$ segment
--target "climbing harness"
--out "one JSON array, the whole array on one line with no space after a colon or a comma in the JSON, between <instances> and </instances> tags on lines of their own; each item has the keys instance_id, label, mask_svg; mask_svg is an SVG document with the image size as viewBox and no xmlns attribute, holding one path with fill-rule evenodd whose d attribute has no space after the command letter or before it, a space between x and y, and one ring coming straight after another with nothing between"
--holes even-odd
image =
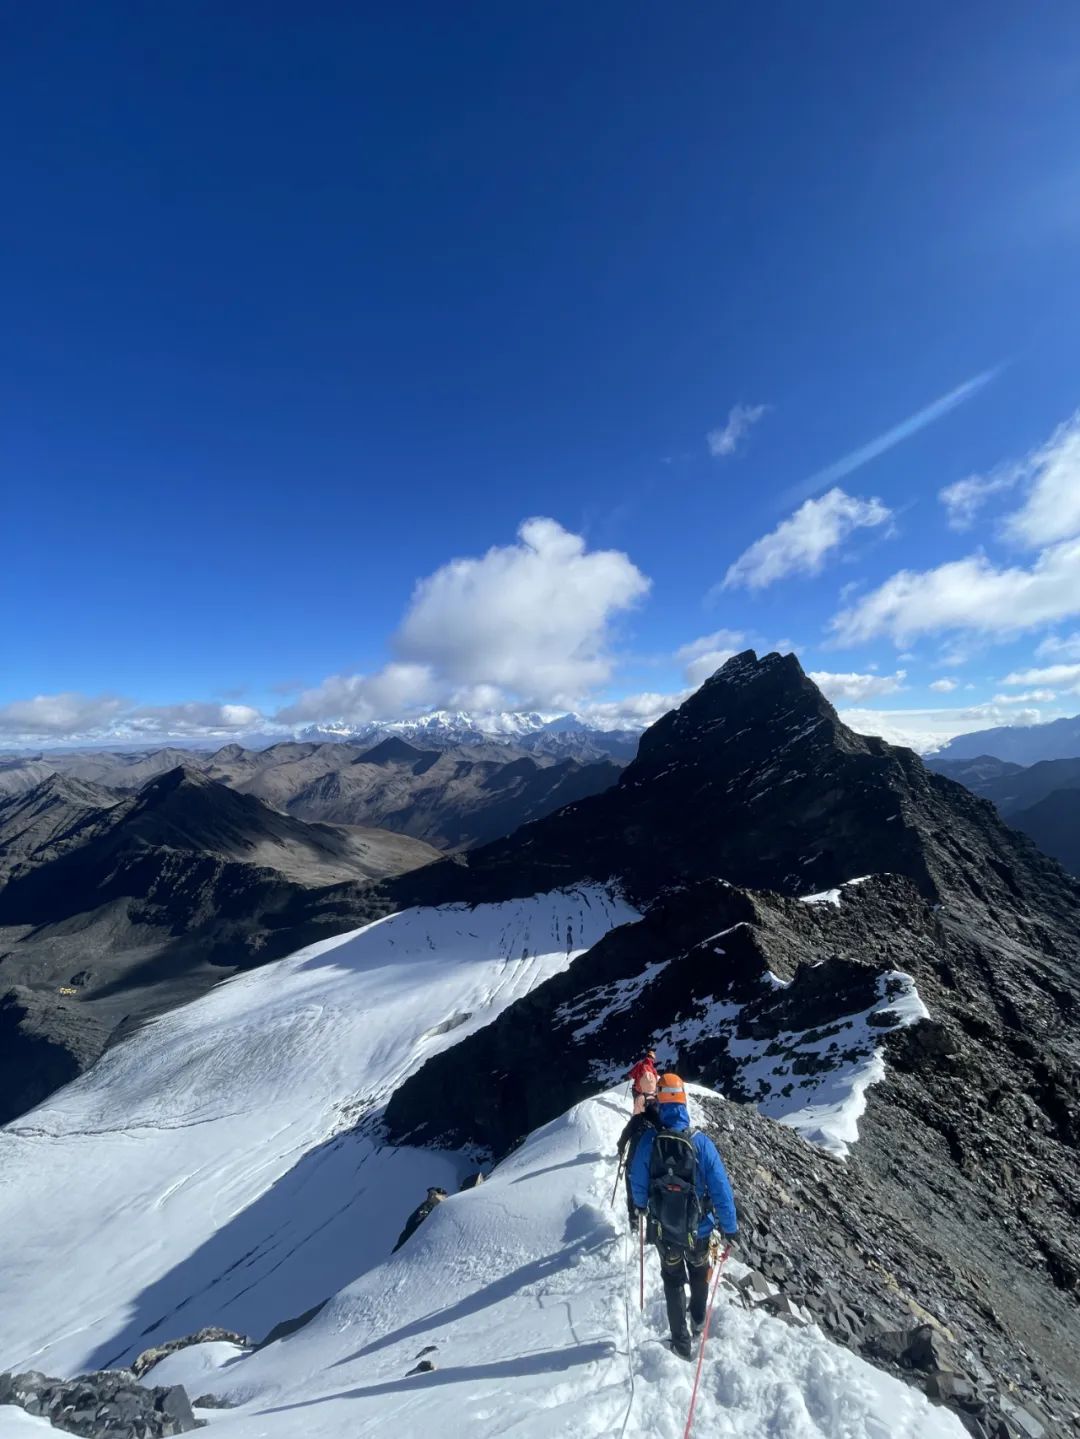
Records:
<instances>
[{"instance_id":1,"label":"climbing harness","mask_svg":"<svg viewBox=\"0 0 1080 1439\"><path fill-rule=\"evenodd\" d=\"M688 1416L682 1439L689 1439L693 1422L701 1374L706 1341L708 1336L714 1302L721 1273L730 1253L730 1243L723 1250L715 1264L709 1295L709 1299L699 1347L697 1363Z\"/></svg>"}]
</instances>

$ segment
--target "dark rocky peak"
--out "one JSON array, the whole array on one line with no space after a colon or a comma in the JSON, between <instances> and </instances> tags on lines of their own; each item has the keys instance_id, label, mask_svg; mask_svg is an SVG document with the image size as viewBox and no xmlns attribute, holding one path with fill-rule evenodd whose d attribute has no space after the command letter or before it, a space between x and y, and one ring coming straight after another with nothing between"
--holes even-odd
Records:
<instances>
[{"instance_id":1,"label":"dark rocky peak","mask_svg":"<svg viewBox=\"0 0 1080 1439\"><path fill-rule=\"evenodd\" d=\"M253 796L240 793L198 771L180 765L142 786L123 815L117 814L117 825L125 840L137 840L141 843L222 854L242 852L249 844L297 822L280 815Z\"/></svg>"},{"instance_id":2,"label":"dark rocky peak","mask_svg":"<svg viewBox=\"0 0 1080 1439\"><path fill-rule=\"evenodd\" d=\"M242 745L235 743L230 743L212 754L210 763L224 762L228 763L243 759L248 753Z\"/></svg>"},{"instance_id":3,"label":"dark rocky peak","mask_svg":"<svg viewBox=\"0 0 1080 1439\"><path fill-rule=\"evenodd\" d=\"M882 742L857 736L840 722L835 710L804 672L795 654L770 653L759 660L753 649L734 656L678 708L665 715L641 737L637 759L626 770L626 782L653 773L666 763L718 763L734 773L749 763L759 770L767 757L791 759L794 753L839 744L846 752L869 753Z\"/></svg>"},{"instance_id":4,"label":"dark rocky peak","mask_svg":"<svg viewBox=\"0 0 1080 1439\"><path fill-rule=\"evenodd\" d=\"M107 788L60 772L56 772L47 776L31 788L17 794L0 798L0 819L15 812L41 811L47 807L66 805L84 809L111 808L119 802L119 797Z\"/></svg>"},{"instance_id":5,"label":"dark rocky peak","mask_svg":"<svg viewBox=\"0 0 1080 1439\"><path fill-rule=\"evenodd\" d=\"M912 751L856 734L843 724L793 655L758 657L749 651L733 658L680 707L664 717L642 737L640 753L612 789L576 803L470 855L467 872L443 865L402 881L402 902L505 898L583 881L618 877L635 900L647 904L668 885L717 877L745 887L796 896L822 891L867 874L893 873L909 877L927 899L972 913L992 927L1009 929L1030 940L1031 908L1051 907L1061 919L1080 922L1080 893L1058 866L1002 823L992 806L953 782L929 771Z\"/></svg>"},{"instance_id":6,"label":"dark rocky peak","mask_svg":"<svg viewBox=\"0 0 1080 1439\"><path fill-rule=\"evenodd\" d=\"M361 755L353 762L357 764L388 765L395 764L423 764L426 768L438 760L439 752L421 750L399 737L391 734Z\"/></svg>"}]
</instances>

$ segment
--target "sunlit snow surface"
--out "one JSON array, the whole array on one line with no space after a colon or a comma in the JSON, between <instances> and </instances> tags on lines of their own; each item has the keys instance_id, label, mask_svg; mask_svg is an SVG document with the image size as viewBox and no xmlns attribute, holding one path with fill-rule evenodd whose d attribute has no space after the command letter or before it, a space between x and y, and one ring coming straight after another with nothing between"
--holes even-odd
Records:
<instances>
[{"instance_id":1,"label":"sunlit snow surface","mask_svg":"<svg viewBox=\"0 0 1080 1439\"><path fill-rule=\"evenodd\" d=\"M91 1072L0 1133L0 1369L34 1367L62 1376L128 1359L144 1347L212 1323L261 1337L277 1320L304 1312L386 1255L408 1214L433 1183L455 1190L465 1168L462 1157L378 1146L376 1135L346 1133L428 1057L484 1025L617 925L637 918L636 912L606 887L590 886L504 904L409 910L226 982L201 999L158 1020L104 1057Z\"/></svg>"},{"instance_id":2,"label":"sunlit snow surface","mask_svg":"<svg viewBox=\"0 0 1080 1439\"><path fill-rule=\"evenodd\" d=\"M637 1311L637 1250L625 1234L623 1204L610 1208L611 1151L626 1114L615 1092L581 1104L531 1137L481 1188L446 1200L402 1250L347 1287L301 1332L243 1359L218 1346L207 1346L226 1363L214 1373L194 1352L167 1361L158 1379L195 1378L202 1389L241 1404L237 1409L203 1411L220 1439L360 1439L364 1436L518 1436L522 1439L621 1435L676 1439L683 1433L693 1370L666 1350L664 1306L655 1254L648 1253L645 1313ZM952 1416L811 1329L795 1330L762 1314L745 1312L721 1293L707 1350L694 1434L745 1439L955 1439L964 1432ZM434 1373L405 1377L423 1350L436 1366Z\"/></svg>"},{"instance_id":3,"label":"sunlit snow surface","mask_svg":"<svg viewBox=\"0 0 1080 1439\"><path fill-rule=\"evenodd\" d=\"M463 1157L380 1145L376 1127L345 1132L428 1054L453 1044L635 912L596 886L507 905L408 912L235 979L112 1051L93 1072L0 1134L0 1368L32 1366L66 1377L213 1323L261 1336L273 1325L329 1298L318 1317L288 1338L250 1356L218 1343L173 1355L146 1382L185 1382L193 1396L211 1391L241 1406L202 1414L221 1439L356 1439L366 1436L643 1436L676 1439L682 1434L693 1371L661 1344L667 1328L655 1255L648 1255L645 1314L636 1311L637 1255L626 1234L623 1204L610 1205L615 1140L628 1116L619 1092L585 1102L532 1136L479 1188L447 1199L397 1255L389 1255L396 1232L430 1183L456 1188ZM955 1418L820 1335L730 1305L723 1297L709 1342L695 1435L753 1439L959 1439ZM1 1439L54 1431L16 1410L0 1409ZM405 1377L429 1345L434 1373Z\"/></svg>"}]
</instances>

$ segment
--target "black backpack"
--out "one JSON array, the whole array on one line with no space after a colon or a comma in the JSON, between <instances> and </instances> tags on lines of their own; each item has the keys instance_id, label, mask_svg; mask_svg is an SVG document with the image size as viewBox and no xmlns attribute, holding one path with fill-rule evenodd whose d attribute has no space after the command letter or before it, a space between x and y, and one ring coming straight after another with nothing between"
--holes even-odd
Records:
<instances>
[{"instance_id":1,"label":"black backpack","mask_svg":"<svg viewBox=\"0 0 1080 1439\"><path fill-rule=\"evenodd\" d=\"M702 1206L697 1190L697 1156L692 1133L662 1130L657 1133L650 1158L650 1175L648 1208L650 1241L687 1250L694 1248L702 1215Z\"/></svg>"}]
</instances>

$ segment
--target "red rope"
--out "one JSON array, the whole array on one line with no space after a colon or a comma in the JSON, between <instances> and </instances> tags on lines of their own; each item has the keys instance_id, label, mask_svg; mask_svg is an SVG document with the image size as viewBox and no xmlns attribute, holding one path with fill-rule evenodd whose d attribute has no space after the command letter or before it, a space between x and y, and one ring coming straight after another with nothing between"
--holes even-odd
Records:
<instances>
[{"instance_id":1,"label":"red rope","mask_svg":"<svg viewBox=\"0 0 1080 1439\"><path fill-rule=\"evenodd\" d=\"M699 1347L699 1352L689 1411L684 1433L683 1439L689 1439L693 1422L702 1368L705 1345L708 1336L713 1306L721 1271L730 1253L730 1245L725 1248L716 1265L710 1292L704 1326Z\"/></svg>"}]
</instances>

